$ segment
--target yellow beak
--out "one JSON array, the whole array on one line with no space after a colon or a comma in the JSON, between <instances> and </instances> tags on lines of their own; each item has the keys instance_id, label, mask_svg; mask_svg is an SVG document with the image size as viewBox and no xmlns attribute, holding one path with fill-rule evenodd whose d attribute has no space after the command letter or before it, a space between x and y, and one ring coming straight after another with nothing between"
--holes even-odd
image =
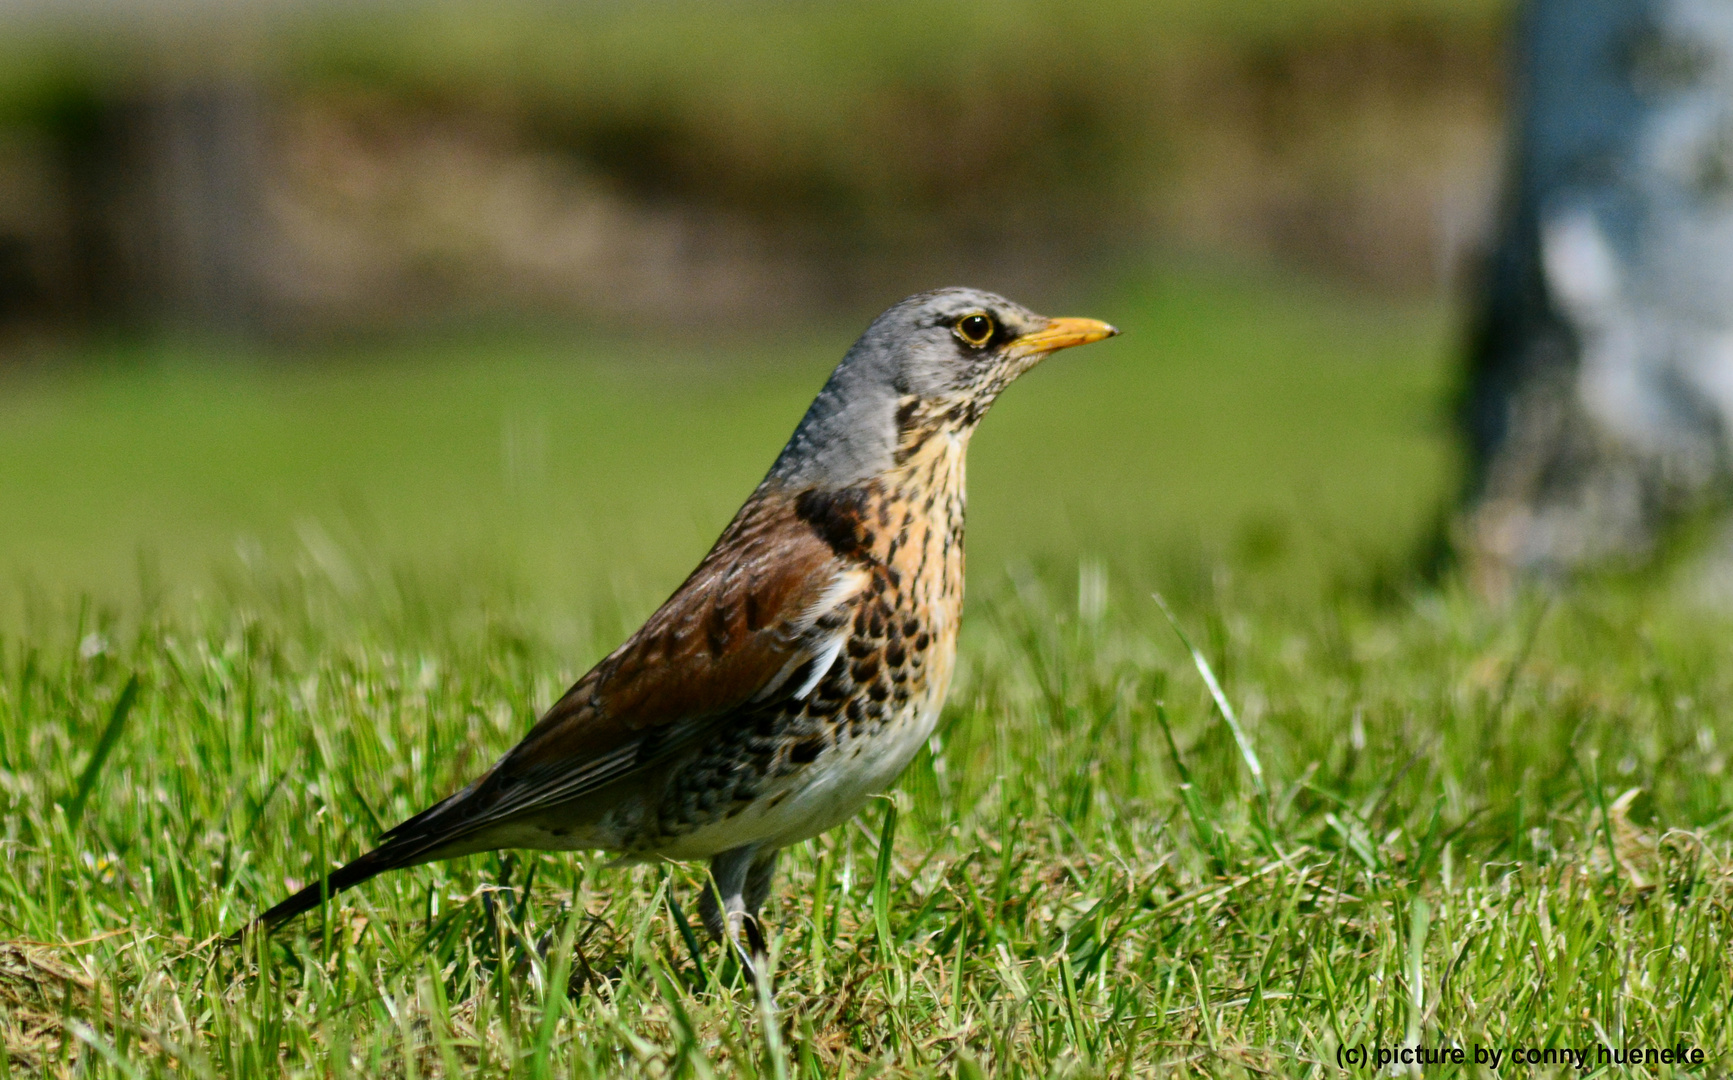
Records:
<instances>
[{"instance_id":1,"label":"yellow beak","mask_svg":"<svg viewBox=\"0 0 1733 1080\"><path fill-rule=\"evenodd\" d=\"M1092 343L1121 333L1112 325L1092 318L1053 318L1043 328L1018 337L1009 343L1009 348L1025 355L1048 353L1069 347Z\"/></svg>"}]
</instances>

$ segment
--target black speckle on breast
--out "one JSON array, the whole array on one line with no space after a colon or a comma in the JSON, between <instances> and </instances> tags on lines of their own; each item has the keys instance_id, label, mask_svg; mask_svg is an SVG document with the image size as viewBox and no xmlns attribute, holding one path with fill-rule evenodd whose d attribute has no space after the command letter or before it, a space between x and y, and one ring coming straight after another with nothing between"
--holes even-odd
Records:
<instances>
[{"instance_id":1,"label":"black speckle on breast","mask_svg":"<svg viewBox=\"0 0 1733 1080\"><path fill-rule=\"evenodd\" d=\"M812 628L815 633L841 632L846 638L840 659L826 670L803 699L788 696L814 674L810 661L788 675L785 694L746 706L670 776L646 832L631 842L650 851L666 839L694 831L777 794L769 785L797 793L808 778L832 767L846 770L892 726L909 722L916 708L928 709L942 636L932 622L955 602L949 595L959 573L960 551L941 552L961 538L954 522L925 520L920 508L932 492L893 492L870 483L845 491L809 490L796 497L796 514L827 546L870 571L870 585L820 618ZM732 638L769 618L769 613L748 606L687 627L701 648L733 645ZM908 538L897 545L901 567L887 566L884 554L900 531L895 524L878 530L878 523L899 521ZM882 501L897 503L894 514Z\"/></svg>"},{"instance_id":2,"label":"black speckle on breast","mask_svg":"<svg viewBox=\"0 0 1733 1080\"><path fill-rule=\"evenodd\" d=\"M822 737L811 737L796 743L791 747L789 754L790 761L797 764L808 764L817 759L827 745Z\"/></svg>"}]
</instances>

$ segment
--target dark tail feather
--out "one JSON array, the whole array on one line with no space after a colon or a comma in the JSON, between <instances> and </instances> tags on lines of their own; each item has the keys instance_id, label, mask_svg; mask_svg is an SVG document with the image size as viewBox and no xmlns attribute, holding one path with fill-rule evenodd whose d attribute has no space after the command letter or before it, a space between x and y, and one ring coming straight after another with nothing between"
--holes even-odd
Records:
<instances>
[{"instance_id":1,"label":"dark tail feather","mask_svg":"<svg viewBox=\"0 0 1733 1080\"><path fill-rule=\"evenodd\" d=\"M426 852L426 845L386 843L339 868L323 879L303 888L260 915L245 927L225 940L225 944L236 944L255 932L268 932L299 915L319 906L324 900L387 871L416 864Z\"/></svg>"},{"instance_id":2,"label":"dark tail feather","mask_svg":"<svg viewBox=\"0 0 1733 1080\"><path fill-rule=\"evenodd\" d=\"M297 916L318 906L326 899L390 870L412 866L438 858L480 849L452 847L474 831L462 818L440 825L446 812L461 805L475 788L473 784L387 831L379 846L341 867L322 880L305 887L268 910L224 941L233 946L254 933L267 933Z\"/></svg>"}]
</instances>

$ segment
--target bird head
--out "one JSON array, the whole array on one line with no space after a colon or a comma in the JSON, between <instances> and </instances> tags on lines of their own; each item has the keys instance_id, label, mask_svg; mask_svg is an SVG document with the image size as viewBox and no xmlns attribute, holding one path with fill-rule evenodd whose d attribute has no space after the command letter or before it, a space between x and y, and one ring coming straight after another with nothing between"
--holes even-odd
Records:
<instances>
[{"instance_id":1,"label":"bird head","mask_svg":"<svg viewBox=\"0 0 1733 1080\"><path fill-rule=\"evenodd\" d=\"M900 445L942 433L968 435L1007 385L1056 350L1101 340L1119 333L1113 326L1090 318L1046 318L993 293L964 288L950 288L912 295L881 314L852 346L821 391L771 471L774 478L840 487L880 473L891 466Z\"/></svg>"}]
</instances>

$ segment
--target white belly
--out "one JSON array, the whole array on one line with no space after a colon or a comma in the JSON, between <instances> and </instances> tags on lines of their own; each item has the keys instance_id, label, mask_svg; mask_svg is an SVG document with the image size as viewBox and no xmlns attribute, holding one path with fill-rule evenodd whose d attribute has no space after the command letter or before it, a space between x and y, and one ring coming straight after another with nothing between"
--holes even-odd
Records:
<instances>
[{"instance_id":1,"label":"white belly","mask_svg":"<svg viewBox=\"0 0 1733 1080\"><path fill-rule=\"evenodd\" d=\"M931 735L943 700L942 689L871 735L838 743L778 788L769 789L738 815L702 827L674 839L655 853L675 859L705 858L746 844L760 844L778 848L805 840L847 821L875 794L891 786Z\"/></svg>"}]
</instances>

